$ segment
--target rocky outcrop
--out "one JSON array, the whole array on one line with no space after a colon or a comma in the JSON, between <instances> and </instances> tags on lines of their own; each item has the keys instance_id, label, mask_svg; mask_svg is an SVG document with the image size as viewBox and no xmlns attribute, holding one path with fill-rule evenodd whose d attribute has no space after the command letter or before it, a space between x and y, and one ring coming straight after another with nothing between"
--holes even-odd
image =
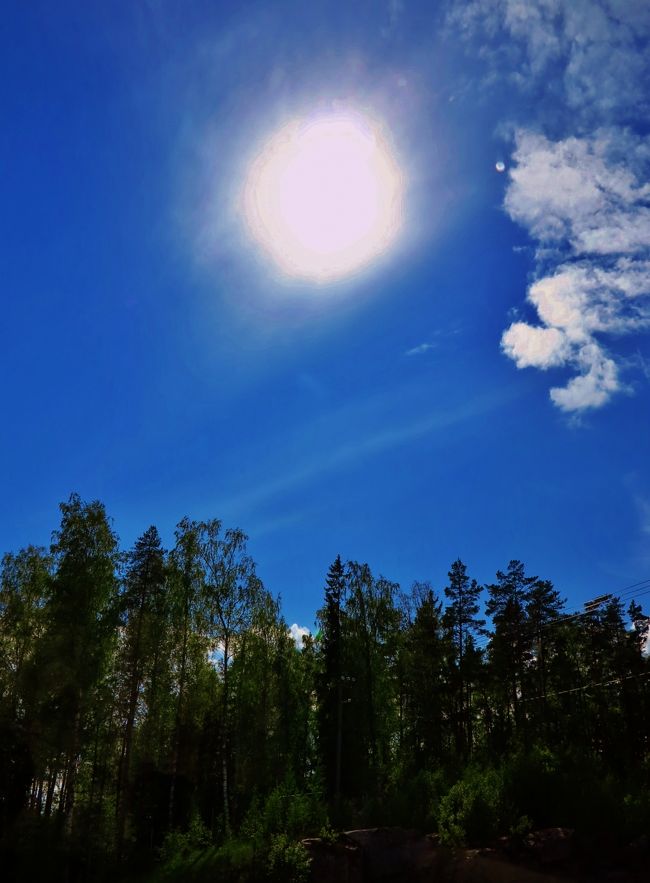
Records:
<instances>
[{"instance_id":1,"label":"rocky outcrop","mask_svg":"<svg viewBox=\"0 0 650 883\"><path fill-rule=\"evenodd\" d=\"M447 881L455 883L554 883L560 879L538 870L524 867L510 861L495 850L450 850L439 846L436 839L398 828L374 828L348 831L333 842L312 838L302 841L312 859L312 883L443 883Z\"/></svg>"},{"instance_id":2,"label":"rocky outcrop","mask_svg":"<svg viewBox=\"0 0 650 883\"><path fill-rule=\"evenodd\" d=\"M565 865L572 860L574 851L573 846L574 832L571 828L553 827L533 831L525 839L524 846L527 853L543 866Z\"/></svg>"},{"instance_id":3,"label":"rocky outcrop","mask_svg":"<svg viewBox=\"0 0 650 883\"><path fill-rule=\"evenodd\" d=\"M307 850L311 859L311 883L364 883L363 864L363 854L360 847L342 836L335 842L318 838L307 838L301 842Z\"/></svg>"},{"instance_id":4,"label":"rocky outcrop","mask_svg":"<svg viewBox=\"0 0 650 883\"><path fill-rule=\"evenodd\" d=\"M364 880L379 883L405 880L414 881L435 879L434 874L438 869L441 859L440 851L436 850L431 840L417 833L398 828L375 828L355 830L346 832L345 837L361 849L363 857Z\"/></svg>"}]
</instances>

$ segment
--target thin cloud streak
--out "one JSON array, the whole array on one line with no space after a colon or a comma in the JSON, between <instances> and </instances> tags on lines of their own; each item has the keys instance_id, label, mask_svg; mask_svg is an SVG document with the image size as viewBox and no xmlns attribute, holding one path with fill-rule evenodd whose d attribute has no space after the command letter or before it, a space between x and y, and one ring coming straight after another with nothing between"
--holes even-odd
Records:
<instances>
[{"instance_id":1,"label":"thin cloud streak","mask_svg":"<svg viewBox=\"0 0 650 883\"><path fill-rule=\"evenodd\" d=\"M230 513L230 517L241 517L267 503L306 484L323 475L348 466L365 457L380 454L417 440L434 432L450 428L500 408L518 395L512 388L487 394L448 411L439 411L400 427L383 429L369 433L357 440L340 445L324 456L320 451L296 469L288 471L250 491L220 501L221 510Z\"/></svg>"},{"instance_id":2,"label":"thin cloud streak","mask_svg":"<svg viewBox=\"0 0 650 883\"><path fill-rule=\"evenodd\" d=\"M429 342L425 342L405 351L405 355L409 357L414 356L420 355L424 354L429 351L436 348L436 344Z\"/></svg>"}]
</instances>

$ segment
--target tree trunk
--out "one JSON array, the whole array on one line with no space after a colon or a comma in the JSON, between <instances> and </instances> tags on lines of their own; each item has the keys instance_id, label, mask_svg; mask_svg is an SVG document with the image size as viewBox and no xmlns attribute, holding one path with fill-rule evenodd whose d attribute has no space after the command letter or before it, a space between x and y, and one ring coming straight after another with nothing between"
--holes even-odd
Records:
<instances>
[{"instance_id":1,"label":"tree trunk","mask_svg":"<svg viewBox=\"0 0 650 883\"><path fill-rule=\"evenodd\" d=\"M229 802L228 757L228 717L229 697L228 693L229 689L228 675L229 653L229 639L227 635L224 638L224 671L222 719L222 737L221 741L222 761L222 786L223 806L224 832L226 839L230 837L231 831L230 825Z\"/></svg>"}]
</instances>

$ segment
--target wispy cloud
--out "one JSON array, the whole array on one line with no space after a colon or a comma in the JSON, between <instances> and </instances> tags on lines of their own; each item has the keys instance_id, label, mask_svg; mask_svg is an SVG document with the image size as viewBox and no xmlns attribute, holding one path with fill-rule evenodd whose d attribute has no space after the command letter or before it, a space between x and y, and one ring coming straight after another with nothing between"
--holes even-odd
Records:
<instances>
[{"instance_id":1,"label":"wispy cloud","mask_svg":"<svg viewBox=\"0 0 650 883\"><path fill-rule=\"evenodd\" d=\"M650 499L638 496L636 499L640 521L640 531L646 536L650 536Z\"/></svg>"},{"instance_id":2,"label":"wispy cloud","mask_svg":"<svg viewBox=\"0 0 650 883\"><path fill-rule=\"evenodd\" d=\"M461 33L475 50L478 42L480 56L488 65L488 81L494 83L507 80L525 91L536 92L536 103L547 101L556 107L560 102L572 116L575 123L599 125L603 119L623 121L647 113L650 103L650 70L647 57L639 43L650 38L650 8L645 0L460 0L452 4L449 20L452 27Z\"/></svg>"},{"instance_id":3,"label":"wispy cloud","mask_svg":"<svg viewBox=\"0 0 650 883\"><path fill-rule=\"evenodd\" d=\"M404 355L409 356L413 356L422 355L431 350L436 348L436 344L432 342L423 342L423 343L405 351Z\"/></svg>"},{"instance_id":4,"label":"wispy cloud","mask_svg":"<svg viewBox=\"0 0 650 883\"><path fill-rule=\"evenodd\" d=\"M513 388L502 388L448 409L439 409L397 425L393 421L377 425L376 418L370 424L355 430L354 437L349 440L327 441L311 449L309 456L304 456L289 468L283 468L287 461L283 459L282 466L273 477L265 481L251 480L252 488L220 501L220 509L231 519L245 518L262 507L327 474L335 472L366 458L403 446L434 433L439 432L498 409L518 395ZM328 413L326 422L331 425L343 425L346 419L344 414ZM390 401L385 397L383 401L383 413L390 414ZM303 433L305 439L314 437L314 430L313 426ZM309 449L311 445L304 441L293 446L302 449Z\"/></svg>"}]
</instances>

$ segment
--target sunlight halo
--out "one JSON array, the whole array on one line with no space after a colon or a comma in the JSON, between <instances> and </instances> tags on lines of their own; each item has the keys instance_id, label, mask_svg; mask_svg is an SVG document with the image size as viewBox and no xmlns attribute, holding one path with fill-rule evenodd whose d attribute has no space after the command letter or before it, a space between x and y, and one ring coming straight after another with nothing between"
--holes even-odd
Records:
<instances>
[{"instance_id":1,"label":"sunlight halo","mask_svg":"<svg viewBox=\"0 0 650 883\"><path fill-rule=\"evenodd\" d=\"M244 191L244 211L247 224L253 236L287 276L318 282L332 282L352 274L383 253L394 239L402 224L402 176L391 150L378 125L365 116L348 113L326 115L290 122L265 143L249 169Z\"/></svg>"}]
</instances>

